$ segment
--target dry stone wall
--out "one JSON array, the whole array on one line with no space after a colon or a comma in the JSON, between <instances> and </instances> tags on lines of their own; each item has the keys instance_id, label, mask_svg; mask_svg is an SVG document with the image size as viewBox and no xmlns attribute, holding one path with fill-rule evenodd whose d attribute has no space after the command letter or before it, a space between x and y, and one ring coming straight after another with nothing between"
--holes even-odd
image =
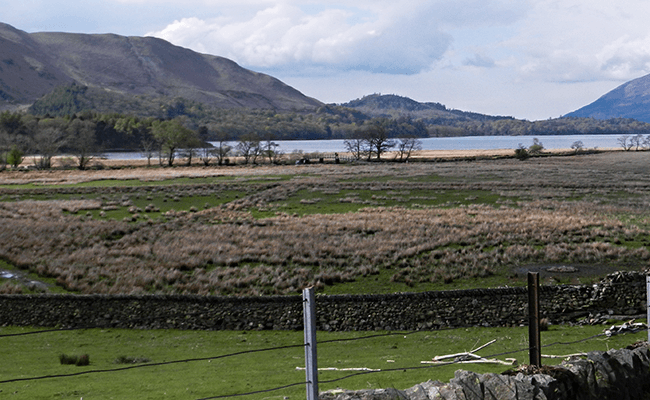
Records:
<instances>
[{"instance_id":1,"label":"dry stone wall","mask_svg":"<svg viewBox=\"0 0 650 400\"><path fill-rule=\"evenodd\" d=\"M586 358L576 357L563 362L559 367L545 367L531 374L520 373L508 375L490 373L482 374L460 370L456 371L455 376L450 382L429 381L404 390L388 389L352 391L339 390L320 393L319 400L624 400L647 399L650 394L650 353L647 342L642 345L631 349L611 350L607 352L589 352Z\"/></svg>"},{"instance_id":2,"label":"dry stone wall","mask_svg":"<svg viewBox=\"0 0 650 400\"><path fill-rule=\"evenodd\" d=\"M251 297L157 296L51 295L1 295L0 300L0 325L29 326L55 326L69 328L111 327L122 328L232 330L271 329L296 330L303 329L301 296ZM317 329L331 331L368 330L409 330L472 326L515 326L527 323L528 298L526 288L484 289L379 295L317 296ZM615 273L596 285L582 286L544 286L540 287L541 313L553 323L571 322L594 315L636 315L646 313L646 292L645 275L641 273Z\"/></svg>"}]
</instances>

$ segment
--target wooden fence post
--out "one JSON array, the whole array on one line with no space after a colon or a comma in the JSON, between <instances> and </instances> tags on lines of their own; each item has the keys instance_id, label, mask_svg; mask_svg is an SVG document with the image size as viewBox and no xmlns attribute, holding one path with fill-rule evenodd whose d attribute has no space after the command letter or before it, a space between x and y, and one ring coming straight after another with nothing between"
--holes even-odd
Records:
<instances>
[{"instance_id":1,"label":"wooden fence post","mask_svg":"<svg viewBox=\"0 0 650 400\"><path fill-rule=\"evenodd\" d=\"M646 284L647 293L646 297L647 307L647 320L646 324L650 327L650 275L646 275ZM650 329L648 329L648 342L650 342Z\"/></svg>"},{"instance_id":2,"label":"wooden fence post","mask_svg":"<svg viewBox=\"0 0 650 400\"><path fill-rule=\"evenodd\" d=\"M530 364L541 368L541 350L540 329L539 324L540 320L539 307L539 273L528 272L528 290L529 312L529 344Z\"/></svg>"},{"instance_id":3,"label":"wooden fence post","mask_svg":"<svg viewBox=\"0 0 650 400\"><path fill-rule=\"evenodd\" d=\"M316 321L315 302L314 287L303 289L304 332L305 356L307 400L318 400L319 391L318 386L317 348L316 345Z\"/></svg>"}]
</instances>

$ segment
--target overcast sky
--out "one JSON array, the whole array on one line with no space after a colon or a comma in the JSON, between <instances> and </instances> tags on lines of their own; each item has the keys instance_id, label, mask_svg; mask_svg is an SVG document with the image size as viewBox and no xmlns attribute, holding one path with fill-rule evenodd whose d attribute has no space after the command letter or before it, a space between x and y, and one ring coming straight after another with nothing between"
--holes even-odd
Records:
<instances>
[{"instance_id":1,"label":"overcast sky","mask_svg":"<svg viewBox=\"0 0 650 400\"><path fill-rule=\"evenodd\" d=\"M507 115L532 120L555 118L586 105L624 82L650 73L650 1L644 0L357 0L79 0L1 0L0 20L26 32L55 31L161 37L177 45L201 52L230 58L246 68L273 75L307 95L328 103L342 103L374 93L402 95L423 102L438 102L452 108L495 115Z\"/></svg>"}]
</instances>

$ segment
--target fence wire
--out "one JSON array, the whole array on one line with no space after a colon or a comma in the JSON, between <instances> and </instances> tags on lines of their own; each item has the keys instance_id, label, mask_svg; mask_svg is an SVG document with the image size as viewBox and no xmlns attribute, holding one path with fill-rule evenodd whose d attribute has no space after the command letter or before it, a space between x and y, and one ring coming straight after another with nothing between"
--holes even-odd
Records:
<instances>
[{"instance_id":1,"label":"fence wire","mask_svg":"<svg viewBox=\"0 0 650 400\"><path fill-rule=\"evenodd\" d=\"M359 376L390 372L419 370L428 369L432 369L444 366L453 365L462 363L461 359L447 362L442 362L438 364L422 366L405 367L356 372L345 376L328 380L319 380L319 384L326 384L333 383ZM229 398L271 392L302 384L306 385L308 382L303 382L275 388L268 389L261 391L252 392L239 394L223 395L198 399L196 400L203 400ZM418 332L429 332L427 331L414 331L405 333L403 332L374 335L357 338L339 339L320 342L318 343L332 343L336 342L360 340L386 336L411 334ZM584 342L598 338L606 335L603 333L569 342L557 342L541 346L547 348L562 345L570 345ZM491 354L482 358L495 358L525 352L529 352L532 348L526 347L515 350ZM620 334L639 333L638 332L624 332Z\"/></svg>"},{"instance_id":2,"label":"fence wire","mask_svg":"<svg viewBox=\"0 0 650 400\"><path fill-rule=\"evenodd\" d=\"M16 382L40 380L54 378L60 378L73 377L83 375L123 371L128 370L153 367L192 362L204 361L222 359L242 355L262 352L304 347L304 343L299 345L290 345L242 351L216 356L198 358L194 358L178 360L137 365L108 369L83 371L74 373L66 374L47 375L34 377L9 379L10 380L0 380L0 384Z\"/></svg>"},{"instance_id":3,"label":"fence wire","mask_svg":"<svg viewBox=\"0 0 650 400\"><path fill-rule=\"evenodd\" d=\"M241 351L216 356L178 360L129 366L111 369L91 370L67 374L59 374L4 380L0 380L0 384L29 381L66 378L84 375L105 373L176 364L201 361L215 360L249 354L305 347L305 344L297 344ZM463 361L457 359L452 361L429 365L393 368L367 371L360 371L337 378L319 381L319 383L326 384L338 382L359 376L400 371L408 371L439 368L437 367L459 364ZM242 393L219 395L201 398L195 400L207 400L231 398L267 393L282 390L293 387L307 384L310 382L303 381L266 389ZM365 340L390 336L404 336L431 331L417 331L393 332L358 337L326 340L317 343L321 344ZM604 332L587 337L567 342L556 342L540 346L544 348L577 344L607 336ZM0 338L80 330L76 328L69 329L63 329L36 331L14 334L0 335ZM482 358L495 358L530 351L532 347L526 347L515 350L490 354ZM623 335L647 331L648 327L639 330L617 333ZM443 328L435 331L453 330L456 328Z\"/></svg>"}]
</instances>

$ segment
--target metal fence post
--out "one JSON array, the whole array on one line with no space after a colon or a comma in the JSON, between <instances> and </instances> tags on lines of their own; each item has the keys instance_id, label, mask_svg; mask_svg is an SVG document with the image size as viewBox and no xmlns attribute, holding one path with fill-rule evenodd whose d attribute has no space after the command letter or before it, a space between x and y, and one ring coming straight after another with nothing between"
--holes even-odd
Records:
<instances>
[{"instance_id":1,"label":"metal fence post","mask_svg":"<svg viewBox=\"0 0 650 400\"><path fill-rule=\"evenodd\" d=\"M318 386L317 348L316 345L316 321L315 302L314 287L303 289L304 332L305 356L307 400L318 400L319 391Z\"/></svg>"},{"instance_id":2,"label":"metal fence post","mask_svg":"<svg viewBox=\"0 0 650 400\"><path fill-rule=\"evenodd\" d=\"M539 273L528 272L528 289L529 311L529 330L530 364L541 368L541 350L540 329L539 324L540 320L539 307Z\"/></svg>"}]
</instances>

